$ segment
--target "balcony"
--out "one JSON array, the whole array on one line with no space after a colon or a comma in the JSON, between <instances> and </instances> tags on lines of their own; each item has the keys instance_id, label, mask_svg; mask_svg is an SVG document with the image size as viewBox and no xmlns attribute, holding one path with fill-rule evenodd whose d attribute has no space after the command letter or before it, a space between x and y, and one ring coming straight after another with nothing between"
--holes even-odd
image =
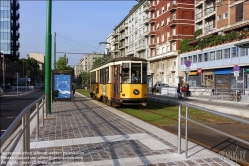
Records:
<instances>
[{"instance_id":1,"label":"balcony","mask_svg":"<svg viewBox=\"0 0 249 166\"><path fill-rule=\"evenodd\" d=\"M114 45L118 44L119 42L120 41L116 39L114 42Z\"/></svg>"},{"instance_id":2,"label":"balcony","mask_svg":"<svg viewBox=\"0 0 249 166\"><path fill-rule=\"evenodd\" d=\"M131 56L134 55L135 51L134 50L130 50L127 52L127 56Z\"/></svg>"},{"instance_id":3,"label":"balcony","mask_svg":"<svg viewBox=\"0 0 249 166\"><path fill-rule=\"evenodd\" d=\"M151 12L155 11L156 7L155 5L151 5L149 9L149 12Z\"/></svg>"},{"instance_id":4,"label":"balcony","mask_svg":"<svg viewBox=\"0 0 249 166\"><path fill-rule=\"evenodd\" d=\"M154 73L154 71L152 70L147 70L147 75L150 75Z\"/></svg>"},{"instance_id":5,"label":"balcony","mask_svg":"<svg viewBox=\"0 0 249 166\"><path fill-rule=\"evenodd\" d=\"M178 38L179 37L175 35L171 35L173 36L168 37L168 41L172 42L177 40Z\"/></svg>"},{"instance_id":6,"label":"balcony","mask_svg":"<svg viewBox=\"0 0 249 166\"><path fill-rule=\"evenodd\" d=\"M128 33L125 33L124 36L124 38L128 38Z\"/></svg>"},{"instance_id":7,"label":"balcony","mask_svg":"<svg viewBox=\"0 0 249 166\"><path fill-rule=\"evenodd\" d=\"M162 69L158 69L157 71L158 73L163 74L164 72L164 70Z\"/></svg>"},{"instance_id":8,"label":"balcony","mask_svg":"<svg viewBox=\"0 0 249 166\"><path fill-rule=\"evenodd\" d=\"M149 31L149 36L155 36L156 34L156 32L155 31L151 31L150 33Z\"/></svg>"},{"instance_id":9,"label":"balcony","mask_svg":"<svg viewBox=\"0 0 249 166\"><path fill-rule=\"evenodd\" d=\"M206 33L207 33L214 30L215 29L214 24L209 24L208 26L204 26L206 27L204 28Z\"/></svg>"},{"instance_id":10,"label":"balcony","mask_svg":"<svg viewBox=\"0 0 249 166\"><path fill-rule=\"evenodd\" d=\"M119 49L124 49L125 48L125 44L124 43L120 43L122 44L119 44Z\"/></svg>"},{"instance_id":11,"label":"balcony","mask_svg":"<svg viewBox=\"0 0 249 166\"><path fill-rule=\"evenodd\" d=\"M125 23L124 28L128 28L128 23Z\"/></svg>"},{"instance_id":12,"label":"balcony","mask_svg":"<svg viewBox=\"0 0 249 166\"><path fill-rule=\"evenodd\" d=\"M170 67L167 69L171 72L175 72L176 71L176 67L174 66Z\"/></svg>"},{"instance_id":13,"label":"balcony","mask_svg":"<svg viewBox=\"0 0 249 166\"><path fill-rule=\"evenodd\" d=\"M171 4L168 9L169 11L170 12L174 12L177 8L177 4Z\"/></svg>"},{"instance_id":14,"label":"balcony","mask_svg":"<svg viewBox=\"0 0 249 166\"><path fill-rule=\"evenodd\" d=\"M194 21L189 19L184 20L182 19L178 20L180 19L173 19L168 22L169 27L173 27L179 24L194 24Z\"/></svg>"},{"instance_id":15,"label":"balcony","mask_svg":"<svg viewBox=\"0 0 249 166\"><path fill-rule=\"evenodd\" d=\"M203 18L203 12L199 12L197 15L196 13L195 20L199 20L199 19Z\"/></svg>"},{"instance_id":16,"label":"balcony","mask_svg":"<svg viewBox=\"0 0 249 166\"><path fill-rule=\"evenodd\" d=\"M20 38L20 34L19 31L16 35L16 39L19 39Z\"/></svg>"},{"instance_id":17,"label":"balcony","mask_svg":"<svg viewBox=\"0 0 249 166\"><path fill-rule=\"evenodd\" d=\"M148 37L150 33L151 32L147 31L143 33L143 35L144 37Z\"/></svg>"},{"instance_id":18,"label":"balcony","mask_svg":"<svg viewBox=\"0 0 249 166\"><path fill-rule=\"evenodd\" d=\"M148 12L150 7L150 4L149 3L145 3L143 6L143 10L144 12Z\"/></svg>"},{"instance_id":19,"label":"balcony","mask_svg":"<svg viewBox=\"0 0 249 166\"><path fill-rule=\"evenodd\" d=\"M149 22L150 24L154 24L156 21L156 19L154 18L150 19Z\"/></svg>"},{"instance_id":20,"label":"balcony","mask_svg":"<svg viewBox=\"0 0 249 166\"><path fill-rule=\"evenodd\" d=\"M169 27L171 27L176 26L176 25L178 22L178 20L174 19L172 19L172 20L168 22Z\"/></svg>"},{"instance_id":21,"label":"balcony","mask_svg":"<svg viewBox=\"0 0 249 166\"><path fill-rule=\"evenodd\" d=\"M209 7L211 8L206 8L205 11L205 16L212 14L215 14L215 7Z\"/></svg>"},{"instance_id":22,"label":"balcony","mask_svg":"<svg viewBox=\"0 0 249 166\"><path fill-rule=\"evenodd\" d=\"M123 25L121 28L120 26L119 32L121 32L125 30L125 27Z\"/></svg>"},{"instance_id":23,"label":"balcony","mask_svg":"<svg viewBox=\"0 0 249 166\"><path fill-rule=\"evenodd\" d=\"M142 20L144 20L144 24L147 25L149 22L151 20L147 17L146 17Z\"/></svg>"},{"instance_id":24,"label":"balcony","mask_svg":"<svg viewBox=\"0 0 249 166\"><path fill-rule=\"evenodd\" d=\"M135 51L140 52L146 50L146 49L145 45L141 45L135 49L137 50Z\"/></svg>"},{"instance_id":25,"label":"balcony","mask_svg":"<svg viewBox=\"0 0 249 166\"><path fill-rule=\"evenodd\" d=\"M151 44L150 43L149 48L156 48L156 44Z\"/></svg>"}]
</instances>

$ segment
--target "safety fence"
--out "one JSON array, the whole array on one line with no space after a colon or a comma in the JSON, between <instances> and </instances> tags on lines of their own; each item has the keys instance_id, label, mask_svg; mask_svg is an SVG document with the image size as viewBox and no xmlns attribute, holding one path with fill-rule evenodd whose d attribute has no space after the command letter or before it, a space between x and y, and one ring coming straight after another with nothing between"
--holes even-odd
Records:
<instances>
[{"instance_id":1,"label":"safety fence","mask_svg":"<svg viewBox=\"0 0 249 166\"><path fill-rule=\"evenodd\" d=\"M222 113L212 110L194 105L184 102L179 102L178 115L178 138L177 142L178 154L180 154L182 153L181 144L181 132L182 120L185 120L185 156L187 159L188 155L188 123L190 122L194 124L202 127L216 132L223 135L238 141L247 145L249 145L249 141L235 136L209 126L189 118L188 113L189 108L193 108L197 110L205 112L216 115L217 116L230 119L241 123L249 125L249 121L245 119L244 119L234 116ZM186 108L185 112L185 116L183 115L182 114L182 107L185 106Z\"/></svg>"},{"instance_id":2,"label":"safety fence","mask_svg":"<svg viewBox=\"0 0 249 166\"><path fill-rule=\"evenodd\" d=\"M200 99L217 100L223 100L235 102L249 102L249 91L247 88L246 90L240 89L228 89L210 88L190 88L189 91L190 91L189 96L192 97L196 97ZM171 97L176 97L178 96L177 89L176 87L163 87L159 93L154 93L156 94L163 95Z\"/></svg>"},{"instance_id":3,"label":"safety fence","mask_svg":"<svg viewBox=\"0 0 249 166\"><path fill-rule=\"evenodd\" d=\"M5 165L8 163L9 159L16 158L20 155L21 155L23 165L29 165L30 155L30 136L34 129L36 128L36 138L38 141L39 137L39 133L40 121L41 123L42 128L44 124L44 113L46 118L47 116L48 105L47 99L47 95L43 95L38 99L28 106L21 111L21 112L0 138L1 152L1 165Z\"/></svg>"}]
</instances>

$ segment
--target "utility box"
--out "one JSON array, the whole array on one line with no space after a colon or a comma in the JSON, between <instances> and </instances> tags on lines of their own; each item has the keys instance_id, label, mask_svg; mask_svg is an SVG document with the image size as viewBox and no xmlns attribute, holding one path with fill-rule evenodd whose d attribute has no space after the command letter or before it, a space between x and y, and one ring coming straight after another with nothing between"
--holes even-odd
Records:
<instances>
[{"instance_id":1,"label":"utility box","mask_svg":"<svg viewBox=\"0 0 249 166\"><path fill-rule=\"evenodd\" d=\"M60 100L71 100L73 99L72 86L72 71L70 70L53 70L52 73L52 99L53 101Z\"/></svg>"}]
</instances>

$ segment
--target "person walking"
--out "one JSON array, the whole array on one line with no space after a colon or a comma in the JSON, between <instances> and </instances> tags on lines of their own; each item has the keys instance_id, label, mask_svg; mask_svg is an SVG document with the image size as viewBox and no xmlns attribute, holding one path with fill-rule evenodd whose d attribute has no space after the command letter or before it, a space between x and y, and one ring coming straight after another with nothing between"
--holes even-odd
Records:
<instances>
[{"instance_id":1,"label":"person walking","mask_svg":"<svg viewBox=\"0 0 249 166\"><path fill-rule=\"evenodd\" d=\"M73 95L74 97L76 86L76 85L73 81L72 86Z\"/></svg>"},{"instance_id":2,"label":"person walking","mask_svg":"<svg viewBox=\"0 0 249 166\"><path fill-rule=\"evenodd\" d=\"M186 95L187 89L186 83L185 81L181 88L181 92L182 91L184 96L182 97L185 99L186 99Z\"/></svg>"}]
</instances>

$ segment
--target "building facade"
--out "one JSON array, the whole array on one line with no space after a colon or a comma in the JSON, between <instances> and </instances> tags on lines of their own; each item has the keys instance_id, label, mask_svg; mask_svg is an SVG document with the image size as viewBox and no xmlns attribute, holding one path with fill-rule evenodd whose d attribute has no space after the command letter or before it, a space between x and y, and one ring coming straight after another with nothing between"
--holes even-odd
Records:
<instances>
[{"instance_id":1,"label":"building facade","mask_svg":"<svg viewBox=\"0 0 249 166\"><path fill-rule=\"evenodd\" d=\"M32 52L28 53L26 57L27 59L30 58L35 58L33 59L37 60L39 67L40 70L43 71L45 70L44 62L44 58L45 58L44 54L43 54L36 52Z\"/></svg>"},{"instance_id":2,"label":"building facade","mask_svg":"<svg viewBox=\"0 0 249 166\"><path fill-rule=\"evenodd\" d=\"M163 82L171 86L175 86L183 80L184 74L180 70L180 56L179 52L180 48L180 41L185 38L192 38L194 33L194 1L188 0L173 0L165 1L155 0L151 1L149 10L150 14L150 18L149 22L150 26L150 34L149 32L150 40L149 42L150 54L148 58L150 62L150 69L149 71L153 77L153 81Z\"/></svg>"},{"instance_id":3,"label":"building facade","mask_svg":"<svg viewBox=\"0 0 249 166\"><path fill-rule=\"evenodd\" d=\"M201 32L199 36L194 40L190 41L187 45L191 50L183 50L184 53L181 54L181 71L190 71L187 79L190 83L190 86L197 87L203 86L224 89L244 88L249 87L248 74L245 72L249 67L249 1L244 0L240 1L230 0L232 1L212 0L208 1L195 1L195 30ZM186 60L191 61L191 66L187 68L185 64ZM236 72L233 71L234 66L239 66L239 70Z\"/></svg>"},{"instance_id":4,"label":"building facade","mask_svg":"<svg viewBox=\"0 0 249 166\"><path fill-rule=\"evenodd\" d=\"M0 3L0 50L1 54L4 54L5 58L8 59L12 61L18 60L19 56L19 48L20 44L18 40L19 40L20 35L19 33L19 29L20 25L18 20L19 20L20 15L18 9L19 11L19 4L18 0L1 0Z\"/></svg>"},{"instance_id":5,"label":"building facade","mask_svg":"<svg viewBox=\"0 0 249 166\"><path fill-rule=\"evenodd\" d=\"M88 54L84 55L84 56L80 61L82 71L86 71L87 72L91 70L93 66L93 64L97 58L101 58L105 56L104 55L96 52L95 52L91 54Z\"/></svg>"}]
</instances>

